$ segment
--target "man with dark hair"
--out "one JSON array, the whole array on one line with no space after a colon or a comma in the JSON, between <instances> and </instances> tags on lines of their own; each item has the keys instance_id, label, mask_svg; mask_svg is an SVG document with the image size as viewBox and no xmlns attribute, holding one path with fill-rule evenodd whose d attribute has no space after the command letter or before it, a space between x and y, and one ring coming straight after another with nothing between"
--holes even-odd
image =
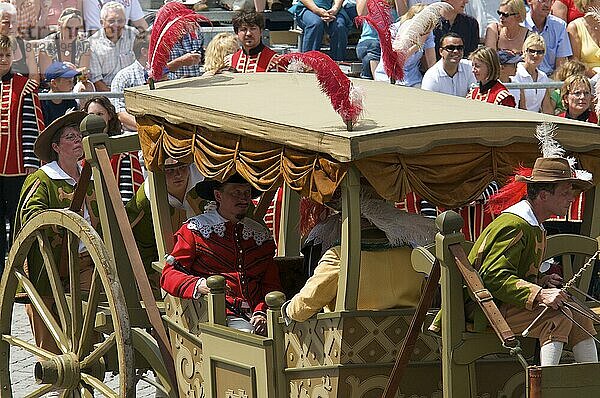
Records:
<instances>
[{"instance_id":1,"label":"man with dark hair","mask_svg":"<svg viewBox=\"0 0 600 398\"><path fill-rule=\"evenodd\" d=\"M235 14L232 20L234 30L243 47L235 53L231 58L231 67L235 68L238 72L245 73L264 72L276 69L277 53L262 43L262 32L264 28L264 20L263 15L254 11L242 11Z\"/></svg>"},{"instance_id":2,"label":"man with dark hair","mask_svg":"<svg viewBox=\"0 0 600 398\"><path fill-rule=\"evenodd\" d=\"M454 32L450 32L441 37L439 52L441 59L428 70L423 77L421 89L458 96L464 98L467 94L471 86L477 82L472 72L471 62L467 60L463 59L464 49L464 43L461 36Z\"/></svg>"},{"instance_id":3,"label":"man with dark hair","mask_svg":"<svg viewBox=\"0 0 600 398\"><path fill-rule=\"evenodd\" d=\"M205 282L210 275L220 274L226 278L227 325L233 328L263 335L266 333L266 310L265 295L272 291L281 290L278 269L273 260L275 253L275 245L268 228L246 216L251 203L251 199L258 196L260 192L252 187L241 175L235 174L222 183L212 180L206 180L196 184L196 192L200 198L218 203L216 208L190 219L175 233L175 244L163 270L161 278L161 287L170 294L185 299L196 299L210 291Z\"/></svg>"},{"instance_id":4,"label":"man with dark hair","mask_svg":"<svg viewBox=\"0 0 600 398\"><path fill-rule=\"evenodd\" d=\"M472 248L469 259L480 274L485 287L499 304L500 311L515 334L520 333L529 327L529 336L539 339L541 346L541 366L558 365L564 344L569 343L573 348L575 362L597 362L598 358L595 343L591 336L596 334L592 320L565 306L569 299L567 293L560 288L564 280L557 274L541 276L540 269L546 246L546 231L541 223L553 215L564 215L572 202L580 192L592 187L591 176L589 180L578 176L586 173L572 169L567 159L560 157L537 158L530 177L517 174L506 193L520 192L514 184L527 183L527 194L526 198L507 208L485 229ZM472 315L476 331L486 330L487 320L479 308ZM430 329L439 331L439 324L433 324ZM537 319L547 307L541 318Z\"/></svg>"},{"instance_id":5,"label":"man with dark hair","mask_svg":"<svg viewBox=\"0 0 600 398\"><path fill-rule=\"evenodd\" d=\"M479 24L477 20L471 16L465 14L464 11L465 6L469 0L443 0L454 8L441 18L434 30L434 34L436 47L436 57L440 59L441 38L446 34L450 32L457 33L463 39L464 45L463 57L466 58L479 46Z\"/></svg>"}]
</instances>

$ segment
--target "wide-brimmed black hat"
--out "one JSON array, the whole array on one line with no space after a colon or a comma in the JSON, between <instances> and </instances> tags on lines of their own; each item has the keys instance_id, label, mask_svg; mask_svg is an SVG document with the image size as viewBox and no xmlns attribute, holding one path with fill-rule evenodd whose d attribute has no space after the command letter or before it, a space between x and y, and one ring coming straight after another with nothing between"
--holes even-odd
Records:
<instances>
[{"instance_id":1,"label":"wide-brimmed black hat","mask_svg":"<svg viewBox=\"0 0 600 398\"><path fill-rule=\"evenodd\" d=\"M39 159L47 163L51 162L54 156L52 146L51 144L54 137L57 133L61 132L64 127L73 126L79 130L81 121L87 116L87 113L82 111L74 111L68 113L61 117L55 120L42 131L37 138L34 144L34 153Z\"/></svg>"},{"instance_id":2,"label":"wide-brimmed black hat","mask_svg":"<svg viewBox=\"0 0 600 398\"><path fill-rule=\"evenodd\" d=\"M214 190L227 183L246 184L250 184L247 180L242 177L239 173L235 173L230 177L226 180L222 182L215 180L205 180L200 182L195 186L195 190L198 196L203 199L211 201L215 201ZM256 198L260 196L262 192L257 189L251 185L251 194L252 198Z\"/></svg>"}]
</instances>

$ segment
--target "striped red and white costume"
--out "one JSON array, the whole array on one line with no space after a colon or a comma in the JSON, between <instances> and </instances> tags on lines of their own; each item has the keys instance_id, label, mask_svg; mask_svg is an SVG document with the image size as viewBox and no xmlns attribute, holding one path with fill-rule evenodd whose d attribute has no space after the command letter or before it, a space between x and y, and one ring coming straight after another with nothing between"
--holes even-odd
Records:
<instances>
[{"instance_id":1,"label":"striped red and white costume","mask_svg":"<svg viewBox=\"0 0 600 398\"><path fill-rule=\"evenodd\" d=\"M231 65L237 72L244 73L266 72L272 70L277 70L282 69L276 65L278 56L276 52L260 43L258 46L246 52L243 48L239 50L231 57Z\"/></svg>"},{"instance_id":2,"label":"striped red and white costume","mask_svg":"<svg viewBox=\"0 0 600 398\"><path fill-rule=\"evenodd\" d=\"M144 181L144 177L141 166L138 153L135 152L112 155L110 162L118 184L122 199L125 205L134 196L138 189Z\"/></svg>"},{"instance_id":3,"label":"striped red and white costume","mask_svg":"<svg viewBox=\"0 0 600 398\"><path fill-rule=\"evenodd\" d=\"M167 263L161 275L161 287L172 295L188 299L195 297L196 285L200 278L207 278L212 275L219 274L225 277L227 286L226 299L228 306L241 313L253 313L266 311L265 295L272 291L281 290L278 268L274 263L275 245L268 229L259 223L246 217L236 223L227 220L220 215L217 210L210 210L187 221L175 235L175 244L171 255L177 260L172 264ZM226 314L237 316L229 307Z\"/></svg>"}]
</instances>

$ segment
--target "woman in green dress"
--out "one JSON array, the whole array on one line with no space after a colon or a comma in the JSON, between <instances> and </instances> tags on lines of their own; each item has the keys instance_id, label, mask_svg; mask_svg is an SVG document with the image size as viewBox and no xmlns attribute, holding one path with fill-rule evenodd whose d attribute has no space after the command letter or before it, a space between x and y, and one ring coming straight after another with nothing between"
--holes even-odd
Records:
<instances>
[{"instance_id":1,"label":"woman in green dress","mask_svg":"<svg viewBox=\"0 0 600 398\"><path fill-rule=\"evenodd\" d=\"M81 160L83 156L82 135L79 129L79 124L87 114L79 111L69 113L50 124L38 137L35 143L34 152L45 164L35 172L27 177L23 187L17 212L16 231L36 214L47 209L64 209L70 206L76 185L80 179L82 167ZM53 300L42 258L38 250L30 250L27 261L29 278L41 295L48 308L53 308ZM30 320L36 344L41 347L55 353L60 353L54 341L41 319L31 305L27 305L26 310ZM80 214L95 228L98 224L98 208L95 198L93 184L89 183L84 201ZM79 247L81 290L89 290L93 268L93 264L87 251L81 244ZM59 264L62 233L55 229L47 230L47 236L52 248L56 264ZM68 279L68 275L61 275L62 278Z\"/></svg>"}]
</instances>

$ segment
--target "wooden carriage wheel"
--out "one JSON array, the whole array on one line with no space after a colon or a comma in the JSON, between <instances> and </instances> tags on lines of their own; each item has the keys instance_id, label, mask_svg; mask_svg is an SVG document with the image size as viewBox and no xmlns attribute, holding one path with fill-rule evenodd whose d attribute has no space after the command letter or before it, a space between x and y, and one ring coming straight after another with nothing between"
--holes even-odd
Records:
<instances>
[{"instance_id":1,"label":"wooden carriage wheel","mask_svg":"<svg viewBox=\"0 0 600 398\"><path fill-rule=\"evenodd\" d=\"M2 397L13 397L9 365L11 347L19 347L38 359L34 370L36 382L40 385L27 397L39 397L51 391L61 391L62 397L84 397L97 396L128 398L135 396L135 389L131 332L125 297L117 276L115 263L98 234L80 215L68 210L46 210L36 215L22 227L11 248L5 270L0 283L0 385ZM40 348L11 334L12 311L19 283L47 327L60 351L59 355ZM29 252L38 248L44 260L44 266L50 282L56 317L52 313L25 272L24 265ZM68 274L61 280L59 266L54 259L46 232L50 228L64 229L68 246ZM94 266L89 294L81 291L79 281L79 263L77 254L79 242L88 250ZM105 354L110 351L117 353L118 390L114 390L104 382L105 368ZM101 339L94 337L94 327L99 304L110 309L111 326Z\"/></svg>"}]
</instances>

